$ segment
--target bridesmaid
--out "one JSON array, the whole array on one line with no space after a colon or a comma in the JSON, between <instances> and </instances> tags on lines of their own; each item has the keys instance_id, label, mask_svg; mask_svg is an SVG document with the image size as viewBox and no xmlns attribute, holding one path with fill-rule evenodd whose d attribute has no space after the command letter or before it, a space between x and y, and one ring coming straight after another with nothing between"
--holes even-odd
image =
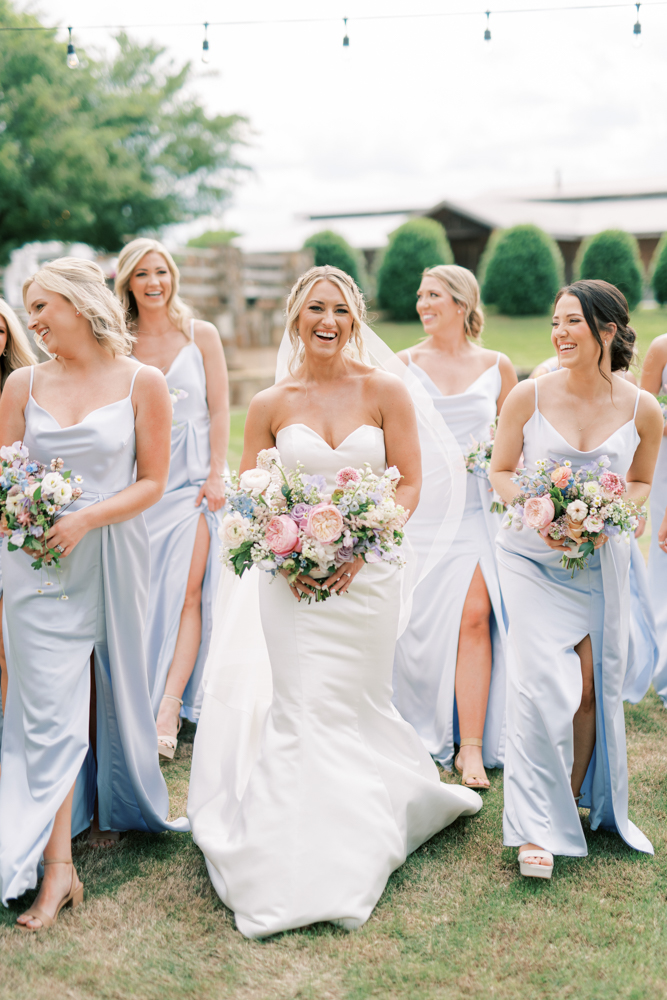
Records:
<instances>
[{"instance_id":1,"label":"bridesmaid","mask_svg":"<svg viewBox=\"0 0 667 1000\"><path fill-rule=\"evenodd\" d=\"M31 566L31 552L3 552L7 662L9 674L0 786L0 894L3 904L35 886L42 856L45 869L40 891L33 906L17 919L20 926L32 932L50 926L64 904L77 905L83 892L71 860L71 838L90 824L95 811L102 830L187 830L187 820L168 824L169 799L155 750L156 731L149 699L142 640L148 596L149 541L141 513L160 498L167 478L171 408L164 377L130 358L131 343L121 310L96 263L64 257L46 265L24 284L24 302L38 343L52 356L50 362L11 373L0 401L0 445L23 440L32 458L46 465L59 458L83 479L84 492L47 533L49 545L63 553L58 585L46 590Z\"/></svg>"},{"instance_id":2,"label":"bridesmaid","mask_svg":"<svg viewBox=\"0 0 667 1000\"><path fill-rule=\"evenodd\" d=\"M527 529L500 531L497 542L501 583L509 614L507 727L508 739L505 766L504 844L518 847L521 874L549 878L553 869L553 855L586 856L587 848L577 806L589 808L591 829L614 829L632 848L652 854L650 841L628 820L628 786L622 689L626 673L630 609L629 576L630 547L620 543L599 544L584 570L573 575L560 566L563 544ZM507 503L518 493L512 478L523 451L526 469L533 472L539 459L570 460L574 469L607 455L611 470L626 478L628 499L640 501L649 494L662 431L660 409L652 397L611 372L627 369L632 360L635 332L630 328L626 298L611 284L596 280L580 281L561 290L555 304L552 338L562 369L518 385L509 396L501 416L491 466L491 483Z\"/></svg>"},{"instance_id":3,"label":"bridesmaid","mask_svg":"<svg viewBox=\"0 0 667 1000\"><path fill-rule=\"evenodd\" d=\"M35 364L36 360L29 340L17 315L7 302L0 298L0 394L4 387L5 383L11 372L19 368ZM2 735L2 723L7 693L7 671L1 625L3 600L2 595L2 580L0 571L0 685L2 710L0 714L0 740Z\"/></svg>"},{"instance_id":4,"label":"bridesmaid","mask_svg":"<svg viewBox=\"0 0 667 1000\"><path fill-rule=\"evenodd\" d=\"M487 480L468 474L466 504L459 531L444 559L429 574L415 592L411 621L397 645L394 670L395 705L417 731L433 757L446 767L451 767L455 741L462 747L454 762L466 786L481 789L490 787L484 767L502 766L505 734L504 655L506 626L495 557L494 538L501 524L500 516L490 513L492 497ZM490 428L517 378L509 358L477 345L483 326L479 287L471 271L455 265L441 265L425 270L417 295L417 310L428 338L416 347L398 355L421 382L465 453L470 451L474 441L489 440ZM418 511L409 538L417 551L430 542L431 528L420 523Z\"/></svg>"},{"instance_id":5,"label":"bridesmaid","mask_svg":"<svg viewBox=\"0 0 667 1000\"><path fill-rule=\"evenodd\" d=\"M663 702L667 705L667 601L665 597L667 590L667 455L667 423L664 427L651 500L652 520L653 524L648 565L649 588L652 596L659 648L659 658L653 682L656 690ZM667 333L653 340L646 355L641 378L641 387L655 395L667 394Z\"/></svg>"},{"instance_id":6,"label":"bridesmaid","mask_svg":"<svg viewBox=\"0 0 667 1000\"><path fill-rule=\"evenodd\" d=\"M212 622L211 610L220 570L216 540L224 494L223 475L229 436L229 412L227 371L220 336L212 324L192 319L190 311L178 296L179 272L170 254L160 242L149 239L137 239L128 244L120 254L115 289L126 311L129 327L136 336L133 356L165 373L174 405L169 478L163 499L145 514L151 544L151 581L146 643L151 699L157 720L158 752L164 758L173 759L182 717L197 721L201 702L201 680L209 646Z\"/></svg>"}]
</instances>

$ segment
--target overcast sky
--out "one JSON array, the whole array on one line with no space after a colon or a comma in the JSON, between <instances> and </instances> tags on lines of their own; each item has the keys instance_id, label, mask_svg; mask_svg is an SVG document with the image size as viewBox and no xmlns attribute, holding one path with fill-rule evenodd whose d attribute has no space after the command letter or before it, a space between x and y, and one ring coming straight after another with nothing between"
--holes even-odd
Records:
<instances>
[{"instance_id":1,"label":"overcast sky","mask_svg":"<svg viewBox=\"0 0 667 1000\"><path fill-rule=\"evenodd\" d=\"M297 246L310 227L302 216L316 212L421 207L494 189L552 185L558 169L566 186L599 181L667 176L667 5L641 4L642 48L633 48L634 3L607 10L599 0L586 0L599 9L501 15L502 7L570 6L578 0L516 0L491 3L492 46L483 43L485 0L330 0L257 0L233 3L223 0L41 0L37 3L20 3L54 24L75 25L75 40L93 50L114 45L109 30L78 29L77 25L125 24L135 37L160 41L177 60L192 59L201 71L202 27L167 27L175 23L270 18L332 17L335 21L317 24L260 25L210 28L210 68L218 75L198 80L196 88L211 111L246 114L254 131L244 156L255 172L243 181L221 223L242 233L248 249L285 249ZM361 15L475 11L472 16L363 21ZM357 243L367 242L392 220L359 225L348 232ZM349 49L343 49L343 16L348 16ZM132 29L133 25L157 22L165 26Z\"/></svg>"}]
</instances>

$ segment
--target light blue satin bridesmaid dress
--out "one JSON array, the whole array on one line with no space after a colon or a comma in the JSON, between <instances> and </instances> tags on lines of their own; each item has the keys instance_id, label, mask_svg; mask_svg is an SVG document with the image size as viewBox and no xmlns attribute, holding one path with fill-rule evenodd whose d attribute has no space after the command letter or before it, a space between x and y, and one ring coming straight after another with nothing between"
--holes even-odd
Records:
<instances>
[{"instance_id":1,"label":"light blue satin bridesmaid dress","mask_svg":"<svg viewBox=\"0 0 667 1000\"><path fill-rule=\"evenodd\" d=\"M596 746L582 789L581 807L590 809L590 828L617 831L628 845L639 851L654 853L650 842L628 818L628 784L623 695L628 659L630 608L629 567L632 547L623 540L612 539L590 557L585 569L574 574L560 566L561 553L549 549L536 530L500 530L497 539L500 579L509 616L507 675L507 741L504 778L504 844L517 847L530 842L556 855L585 856L588 849L570 783L574 754L572 721L581 701L582 685L580 661L573 648L588 634L592 643L596 705ZM633 417L590 453L574 449L539 411L537 379L535 381L535 411L524 427L524 465L534 473L538 459L570 460L574 469L606 454L611 470L625 476L640 440Z\"/></svg>"},{"instance_id":2,"label":"light blue satin bridesmaid dress","mask_svg":"<svg viewBox=\"0 0 667 1000\"><path fill-rule=\"evenodd\" d=\"M507 620L499 583L494 540L502 521L501 516L490 512L493 496L488 479L468 474L466 503L460 527L446 555L416 589L409 625L397 643L394 667L394 702L402 716L414 727L432 756L446 768L451 768L455 743L460 739L455 702L455 678L460 626L464 603L476 566L480 566L492 606L490 621L493 663L482 750L485 767L502 767L505 747L505 652ZM470 452L474 441L488 440L491 425L497 416L497 400L501 390L500 357L462 393L444 396L425 371L412 361L408 352L410 369L421 381L464 453ZM418 509L415 518L408 523L407 534L417 554L431 542L429 525L420 525Z\"/></svg>"},{"instance_id":3,"label":"light blue satin bridesmaid dress","mask_svg":"<svg viewBox=\"0 0 667 1000\"><path fill-rule=\"evenodd\" d=\"M652 528L648 567L649 586L658 636L659 656L653 681L656 690L663 702L667 705L667 553L660 549L658 542L658 531L667 507L667 438L663 437L654 476L650 499ZM667 364L663 370L661 394L667 393Z\"/></svg>"},{"instance_id":4,"label":"light blue satin bridesmaid dress","mask_svg":"<svg viewBox=\"0 0 667 1000\"><path fill-rule=\"evenodd\" d=\"M197 507L194 502L210 471L210 421L206 393L206 379L202 355L194 340L193 322L190 329L190 343L181 349L166 375L169 388L184 390L188 396L177 401L174 408L169 479L163 498L144 514L150 540L151 578L145 640L151 698L155 717L159 708L176 645L199 518L203 514L206 519L210 535L209 553L202 589L202 630L200 647L192 674L183 694L182 716L197 722L201 704L201 680L210 642L212 623L212 604L217 588L221 566L218 556L217 530L221 522L221 514L208 509L206 499Z\"/></svg>"},{"instance_id":5,"label":"light blue satin bridesmaid dress","mask_svg":"<svg viewBox=\"0 0 667 1000\"><path fill-rule=\"evenodd\" d=\"M142 639L147 606L149 566L148 537L142 515L129 520L90 530L61 564L60 585L51 571L53 586L47 587L47 574L34 571L26 553L2 551L2 573L6 585L3 624L9 676L0 785L0 887L3 904L37 885L38 866L58 809L76 779L72 832L74 836L90 824L97 789L100 828L121 831L131 829L154 832L189 829L186 819L168 823L169 798L156 753L157 734L150 701ZM78 424L63 428L32 396L33 367L25 416L25 443L32 458L48 466L53 458L62 457L67 468L84 477L83 494L62 516L112 497L133 483L136 454L132 393L136 371L127 398L92 411ZM94 651L97 709L96 767L89 741L90 657ZM68 599L60 600L61 586Z\"/></svg>"}]
</instances>

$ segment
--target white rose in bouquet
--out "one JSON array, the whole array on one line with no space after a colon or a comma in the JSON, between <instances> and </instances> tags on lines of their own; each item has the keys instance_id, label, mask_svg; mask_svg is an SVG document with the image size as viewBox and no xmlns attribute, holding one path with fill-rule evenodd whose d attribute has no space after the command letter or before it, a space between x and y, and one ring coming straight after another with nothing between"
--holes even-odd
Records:
<instances>
[{"instance_id":1,"label":"white rose in bouquet","mask_svg":"<svg viewBox=\"0 0 667 1000\"><path fill-rule=\"evenodd\" d=\"M258 454L256 464L258 468L267 471L269 471L274 463L281 464L279 450L275 447L261 450Z\"/></svg>"},{"instance_id":2,"label":"white rose in bouquet","mask_svg":"<svg viewBox=\"0 0 667 1000\"><path fill-rule=\"evenodd\" d=\"M62 480L56 487L53 492L52 498L54 503L59 506L69 503L72 499L72 489L68 481Z\"/></svg>"},{"instance_id":3,"label":"white rose in bouquet","mask_svg":"<svg viewBox=\"0 0 667 1000\"><path fill-rule=\"evenodd\" d=\"M43 497L52 496L57 488L64 482L63 478L59 472L50 472L44 476L41 482L41 496Z\"/></svg>"},{"instance_id":4,"label":"white rose in bouquet","mask_svg":"<svg viewBox=\"0 0 667 1000\"><path fill-rule=\"evenodd\" d=\"M226 516L218 530L218 535L224 547L229 548L235 548L248 538L249 530L249 523L240 513L236 512Z\"/></svg>"},{"instance_id":5,"label":"white rose in bouquet","mask_svg":"<svg viewBox=\"0 0 667 1000\"><path fill-rule=\"evenodd\" d=\"M248 492L255 493L261 493L268 487L271 481L271 476L269 472L263 469L256 468L247 470L241 475L239 483L241 489Z\"/></svg>"}]
</instances>

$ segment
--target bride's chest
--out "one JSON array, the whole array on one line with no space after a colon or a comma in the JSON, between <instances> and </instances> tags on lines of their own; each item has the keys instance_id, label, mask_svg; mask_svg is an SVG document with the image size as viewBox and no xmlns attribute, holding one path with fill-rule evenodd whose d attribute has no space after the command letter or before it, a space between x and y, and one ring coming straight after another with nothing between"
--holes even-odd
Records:
<instances>
[{"instance_id":1,"label":"bride's chest","mask_svg":"<svg viewBox=\"0 0 667 1000\"><path fill-rule=\"evenodd\" d=\"M288 468L296 468L298 463L303 467L302 471L309 475L322 475L326 478L328 485L332 484L338 471L348 466L360 468L367 462L378 476L386 469L386 458L383 432L380 427L369 425L361 425L352 432L334 449L313 429L304 424L296 423L280 429L276 439L276 445L280 453L283 465Z\"/></svg>"}]
</instances>

